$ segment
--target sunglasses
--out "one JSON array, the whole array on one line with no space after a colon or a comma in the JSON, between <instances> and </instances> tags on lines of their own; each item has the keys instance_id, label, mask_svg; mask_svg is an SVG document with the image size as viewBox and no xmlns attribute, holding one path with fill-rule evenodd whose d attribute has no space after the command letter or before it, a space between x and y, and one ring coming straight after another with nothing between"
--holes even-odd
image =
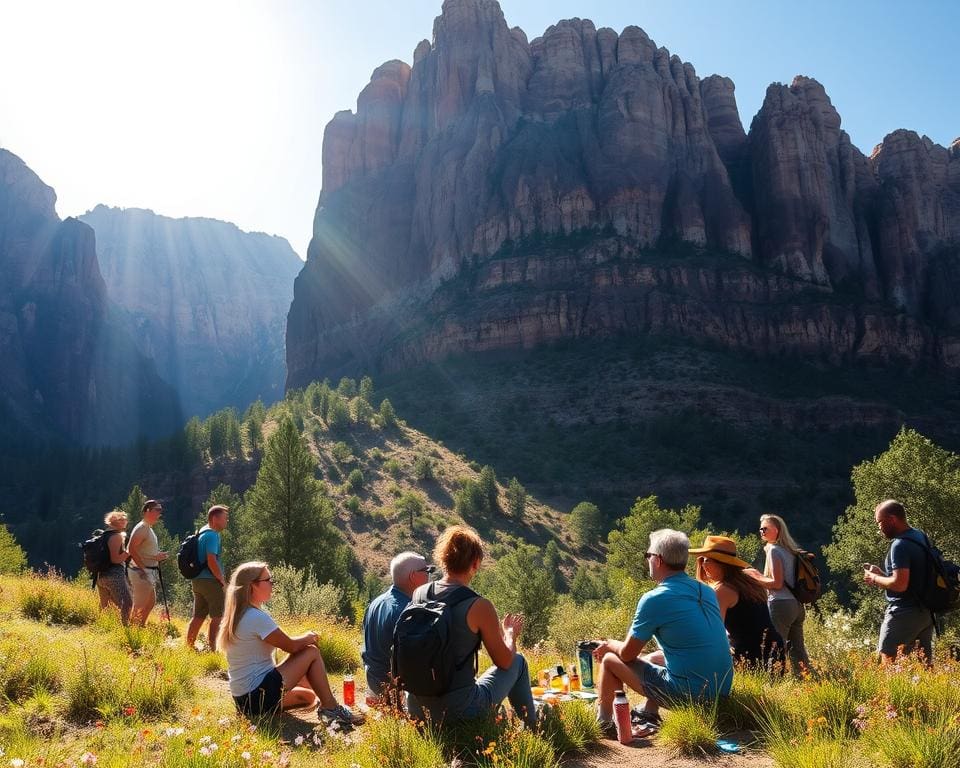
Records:
<instances>
[{"instance_id":1,"label":"sunglasses","mask_svg":"<svg viewBox=\"0 0 960 768\"><path fill-rule=\"evenodd\" d=\"M645 558L655 557L659 557L661 556L657 553L651 552L645 552L644 555Z\"/></svg>"},{"instance_id":2,"label":"sunglasses","mask_svg":"<svg viewBox=\"0 0 960 768\"><path fill-rule=\"evenodd\" d=\"M275 583L275 580L271 577L269 578L254 579L253 582L267 582L273 584Z\"/></svg>"},{"instance_id":3,"label":"sunglasses","mask_svg":"<svg viewBox=\"0 0 960 768\"><path fill-rule=\"evenodd\" d=\"M437 568L435 565L428 565L421 568L417 568L415 572L425 572L429 574L432 574L436 572Z\"/></svg>"},{"instance_id":4,"label":"sunglasses","mask_svg":"<svg viewBox=\"0 0 960 768\"><path fill-rule=\"evenodd\" d=\"M763 533L769 530L769 528L764 526L759 528L759 532Z\"/></svg>"}]
</instances>

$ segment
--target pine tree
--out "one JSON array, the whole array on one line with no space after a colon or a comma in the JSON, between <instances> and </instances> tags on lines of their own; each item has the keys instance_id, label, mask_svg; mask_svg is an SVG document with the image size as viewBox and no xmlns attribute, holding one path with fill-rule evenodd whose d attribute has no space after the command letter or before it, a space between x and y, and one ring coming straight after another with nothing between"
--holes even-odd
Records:
<instances>
[{"instance_id":1,"label":"pine tree","mask_svg":"<svg viewBox=\"0 0 960 768\"><path fill-rule=\"evenodd\" d=\"M519 520L524 516L527 500L527 493L525 489L515 476L510 482L505 492L509 514L515 519Z\"/></svg>"},{"instance_id":2,"label":"pine tree","mask_svg":"<svg viewBox=\"0 0 960 768\"><path fill-rule=\"evenodd\" d=\"M272 564L282 563L299 568L313 566L320 583L330 581L344 585L349 579L350 553L334 525L332 504L323 494L323 486L314 476L315 462L291 418L284 418L267 442L256 482L247 493L244 502L242 530L246 551Z\"/></svg>"}]
</instances>

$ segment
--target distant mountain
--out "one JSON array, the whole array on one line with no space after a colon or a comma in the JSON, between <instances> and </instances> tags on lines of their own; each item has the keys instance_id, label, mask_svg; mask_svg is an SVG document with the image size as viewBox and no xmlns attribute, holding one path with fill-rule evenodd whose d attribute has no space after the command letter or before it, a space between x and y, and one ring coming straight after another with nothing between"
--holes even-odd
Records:
<instances>
[{"instance_id":1,"label":"distant mountain","mask_svg":"<svg viewBox=\"0 0 960 768\"><path fill-rule=\"evenodd\" d=\"M151 359L139 351L124 325L114 314L98 264L93 229L75 219L60 220L55 211L56 196L18 156L0 148L0 361L0 444L36 438L61 438L70 444L97 445L129 442L141 435L159 436L170 433L183 421L175 391L160 378Z\"/></svg>"},{"instance_id":2,"label":"distant mountain","mask_svg":"<svg viewBox=\"0 0 960 768\"><path fill-rule=\"evenodd\" d=\"M284 340L286 317L293 294L293 280L303 264L285 239L260 233L245 233L232 224L205 218L167 218L148 210L111 208L101 205L79 218L95 230L101 269L110 297L119 305L142 352L155 360L161 375L177 389L186 415L204 415L230 404L241 409L260 396L268 403L282 396L285 377Z\"/></svg>"},{"instance_id":3,"label":"distant mountain","mask_svg":"<svg viewBox=\"0 0 960 768\"><path fill-rule=\"evenodd\" d=\"M306 266L297 281L286 337L290 387L342 372L393 370L455 354L531 347L564 339L669 333L763 356L784 353L836 363L853 360L930 366L958 373L960 360L960 139L947 149L908 130L895 131L868 158L852 145L821 83L805 77L771 85L748 133L742 129L731 80L714 75L701 80L692 66L656 44L637 26L617 32L578 18L560 22L530 43L521 29L509 28L495 0L445 0L432 34L414 50L412 66L395 60L378 67L357 100L357 112L338 112L324 132L322 190ZM706 262L653 263L658 255L707 255Z\"/></svg>"},{"instance_id":4,"label":"distant mountain","mask_svg":"<svg viewBox=\"0 0 960 768\"><path fill-rule=\"evenodd\" d=\"M322 188L306 263L297 279L287 327L288 388L314 380L370 372L412 425L565 503L608 496L613 509L640 493L656 492L673 502L699 501L721 522L772 510L802 513L821 534L845 504L850 466L884 447L902 423L915 424L951 448L959 444L957 384L960 367L960 140L945 148L909 130L893 131L868 157L853 146L822 84L806 77L771 85L747 132L741 122L731 79L704 77L633 25L618 32L579 18L561 21L533 40L509 25L495 0L445 0L430 38L416 45L411 64L390 60L376 69L352 111L337 112L324 132Z\"/></svg>"}]
</instances>

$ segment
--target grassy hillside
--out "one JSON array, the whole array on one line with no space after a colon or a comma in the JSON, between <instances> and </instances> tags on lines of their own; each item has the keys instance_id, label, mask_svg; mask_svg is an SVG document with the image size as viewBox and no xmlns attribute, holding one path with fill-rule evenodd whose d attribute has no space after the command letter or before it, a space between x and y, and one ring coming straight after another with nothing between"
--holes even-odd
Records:
<instances>
[{"instance_id":1,"label":"grassy hillside","mask_svg":"<svg viewBox=\"0 0 960 768\"><path fill-rule=\"evenodd\" d=\"M808 647L817 664L817 675L798 681L737 670L732 697L709 707L677 708L668 712L662 734L632 750L598 749L590 708L576 702L559 706L540 733L520 731L508 717L438 734L388 714L376 715L347 739L321 729L312 711L288 713L277 721L251 724L235 715L223 676L224 661L218 654L188 652L178 636L184 629L184 617L174 616L171 626L153 623L144 630L123 629L114 613L98 614L94 592L52 577L0 577L0 760L17 768L88 765L175 768L332 765L341 768L439 768L452 765L552 768L561 759L566 766L661 765L681 754L699 758L714 751L719 736L736 739L751 757L717 757L715 766L781 766L785 768L953 768L960 763L960 725L955 706L960 665L944 657L930 670L905 661L883 672L870 659L870 639L857 637L841 613L808 619ZM358 667L359 632L321 615L278 617L288 631L318 630L335 692L341 689L342 674ZM562 655L552 642L526 651L533 670L554 662ZM576 618L583 636L590 636L605 619L588 613Z\"/></svg>"},{"instance_id":2,"label":"grassy hillside","mask_svg":"<svg viewBox=\"0 0 960 768\"><path fill-rule=\"evenodd\" d=\"M669 504L699 503L706 518L723 527L752 530L761 511L785 514L808 545L825 543L834 520L850 501L849 467L882 451L903 424L913 425L948 448L960 447L960 400L943 378L905 371L894 377L887 371L856 367L819 367L793 359L761 360L680 340L612 338L570 342L536 350L455 358L383 378L377 388L414 427L479 461L492 464L500 476L516 476L547 503L564 510L584 499L597 503L610 521L622 516L636 497L654 493Z\"/></svg>"}]
</instances>

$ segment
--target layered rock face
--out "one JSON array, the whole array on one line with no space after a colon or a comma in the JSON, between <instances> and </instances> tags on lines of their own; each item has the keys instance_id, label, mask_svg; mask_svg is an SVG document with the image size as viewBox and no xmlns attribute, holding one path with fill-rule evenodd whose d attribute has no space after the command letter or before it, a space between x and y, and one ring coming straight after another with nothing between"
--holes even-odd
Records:
<instances>
[{"instance_id":1,"label":"layered rock face","mask_svg":"<svg viewBox=\"0 0 960 768\"><path fill-rule=\"evenodd\" d=\"M288 386L344 372L395 368L456 352L528 346L560 338L621 333L669 332L755 352L811 355L833 362L862 359L960 368L960 340L955 297L960 289L960 144L947 150L904 130L890 135L869 159L853 147L822 85L808 78L771 85L747 135L739 119L732 81L715 75L700 81L692 66L659 47L637 26L618 33L579 19L558 22L533 42L507 24L495 0L445 0L431 41L418 44L411 65L391 61L377 69L358 100L357 113L339 112L325 132L323 188L306 265L297 280L287 328ZM664 270L650 267L651 250L674 255L692 247L711 258L707 271L688 260Z\"/></svg>"},{"instance_id":2,"label":"layered rock face","mask_svg":"<svg viewBox=\"0 0 960 768\"><path fill-rule=\"evenodd\" d=\"M245 232L226 222L199 218L171 219L146 210L97 207L80 218L95 230L100 265L110 297L119 305L142 352L154 359L163 377L178 389L185 414L204 416L229 404L241 409L259 397L270 403L282 396L285 377L284 332L294 279L303 264L284 238Z\"/></svg>"},{"instance_id":3,"label":"layered rock face","mask_svg":"<svg viewBox=\"0 0 960 768\"><path fill-rule=\"evenodd\" d=\"M0 359L0 405L10 419L4 427L30 434L51 434L85 444L121 443L142 435L166 435L179 424L181 416L175 392L158 377L153 362L140 354L111 308L98 264L93 230L73 218L61 222L55 211L56 195L14 154L0 149L0 275Z\"/></svg>"}]
</instances>

